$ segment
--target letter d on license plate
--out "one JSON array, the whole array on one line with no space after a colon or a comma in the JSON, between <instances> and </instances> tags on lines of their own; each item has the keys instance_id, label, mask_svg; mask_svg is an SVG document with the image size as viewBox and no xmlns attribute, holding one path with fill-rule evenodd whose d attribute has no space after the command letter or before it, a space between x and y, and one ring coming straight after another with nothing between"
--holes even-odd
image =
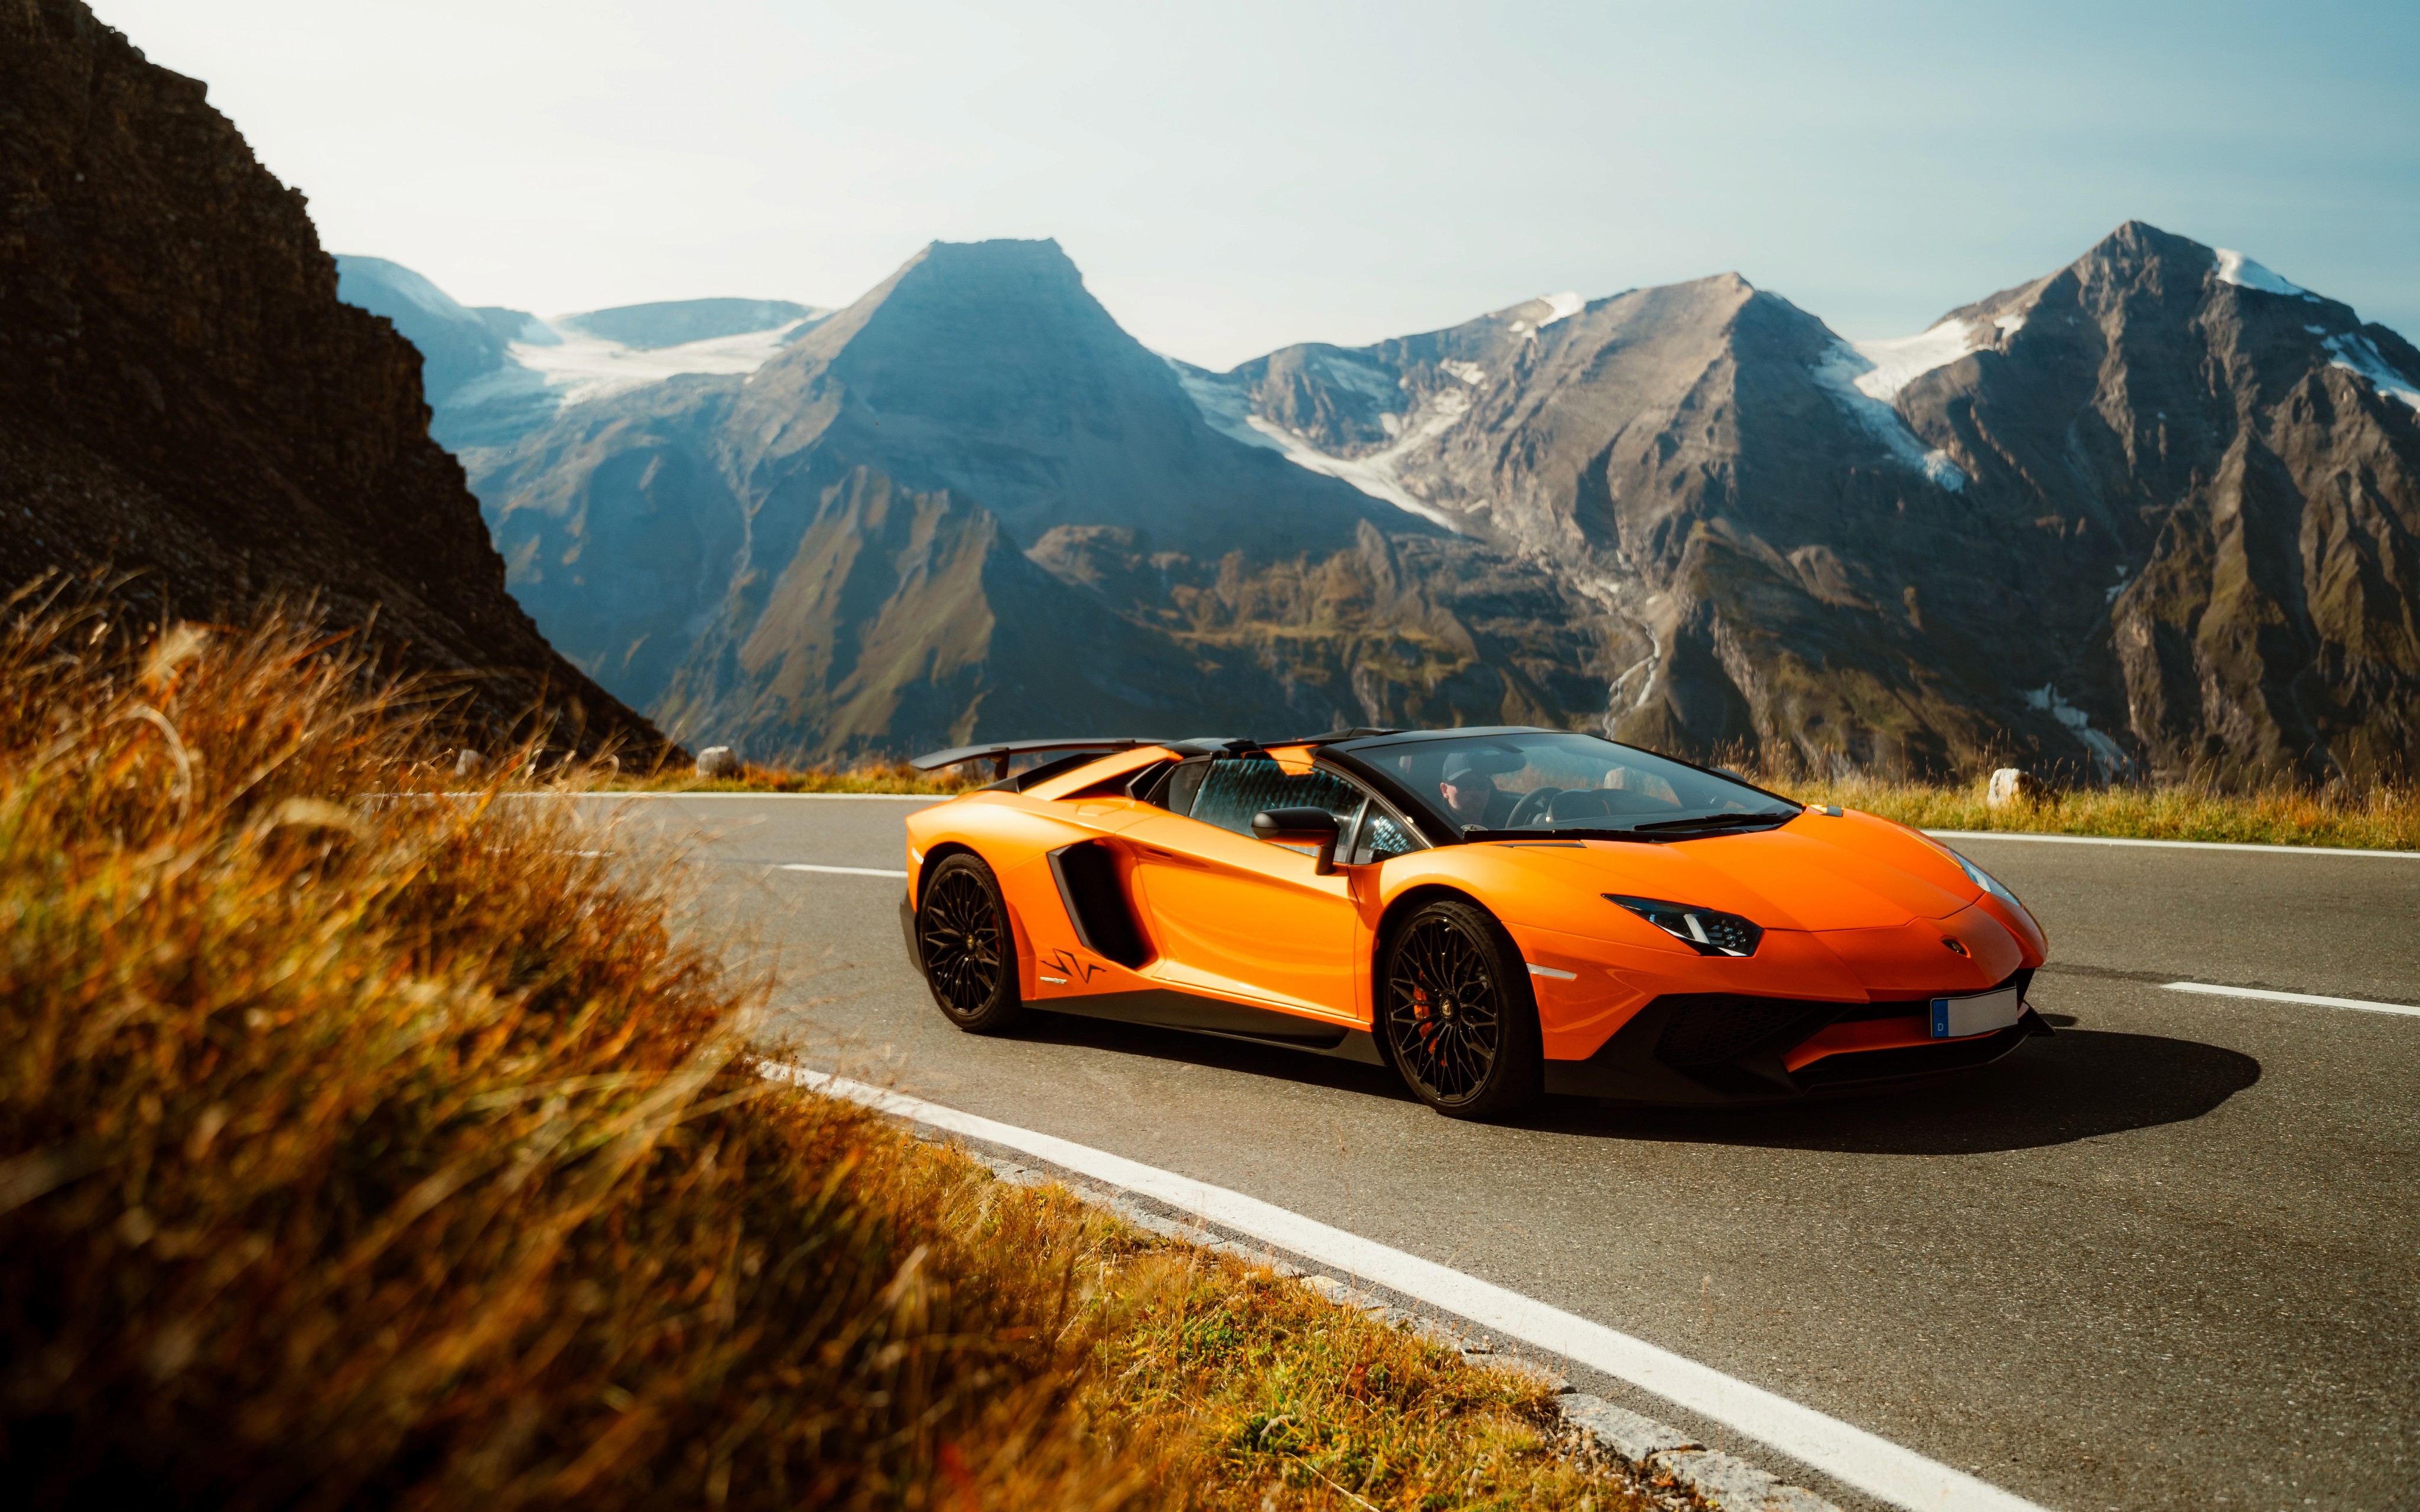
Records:
<instances>
[{"instance_id":1,"label":"letter d on license plate","mask_svg":"<svg viewBox=\"0 0 2420 1512\"><path fill-rule=\"evenodd\" d=\"M2019 989L2013 986L1982 995L1960 997L1936 997L1931 1000L1932 1038L1959 1038L1997 1031L2016 1024L2024 1009Z\"/></svg>"}]
</instances>

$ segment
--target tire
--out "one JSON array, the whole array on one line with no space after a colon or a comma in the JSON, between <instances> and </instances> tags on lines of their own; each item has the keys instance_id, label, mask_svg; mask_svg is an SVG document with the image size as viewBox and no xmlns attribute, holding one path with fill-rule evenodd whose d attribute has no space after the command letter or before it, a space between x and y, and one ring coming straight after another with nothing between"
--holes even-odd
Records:
<instances>
[{"instance_id":1,"label":"tire","mask_svg":"<svg viewBox=\"0 0 2420 1512\"><path fill-rule=\"evenodd\" d=\"M1024 1009L1018 994L1018 967L1013 933L1002 898L992 870L975 855L960 852L943 858L925 880L916 917L917 942L923 972L937 1006L959 1029L977 1034L1000 1033L1015 1027L1024 1019Z\"/></svg>"},{"instance_id":2,"label":"tire","mask_svg":"<svg viewBox=\"0 0 2420 1512\"><path fill-rule=\"evenodd\" d=\"M1435 1111L1449 1117L1478 1119L1500 1118L1533 1104L1542 1093L1543 1050L1535 1004L1525 964L1509 935L1488 913L1469 902L1448 899L1422 904L1396 921L1380 953L1377 991L1380 1037L1389 1058L1408 1088Z\"/></svg>"}]
</instances>

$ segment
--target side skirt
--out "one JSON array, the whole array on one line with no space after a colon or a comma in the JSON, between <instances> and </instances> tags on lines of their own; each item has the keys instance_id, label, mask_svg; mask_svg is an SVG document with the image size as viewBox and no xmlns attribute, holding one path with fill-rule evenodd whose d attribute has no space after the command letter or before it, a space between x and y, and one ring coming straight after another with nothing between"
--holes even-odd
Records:
<instances>
[{"instance_id":1,"label":"side skirt","mask_svg":"<svg viewBox=\"0 0 2420 1512\"><path fill-rule=\"evenodd\" d=\"M1047 1011L1201 1033L1233 1040L1311 1051L1370 1064L1383 1064L1372 1035L1366 1030L1325 1024L1296 1014L1161 988L1081 995L1038 1001L1030 1006Z\"/></svg>"}]
</instances>

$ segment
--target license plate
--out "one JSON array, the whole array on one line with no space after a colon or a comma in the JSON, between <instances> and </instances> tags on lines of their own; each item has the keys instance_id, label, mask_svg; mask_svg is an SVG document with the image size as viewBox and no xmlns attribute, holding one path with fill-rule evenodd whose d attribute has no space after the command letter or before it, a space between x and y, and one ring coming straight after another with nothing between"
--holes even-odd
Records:
<instances>
[{"instance_id":1,"label":"license plate","mask_svg":"<svg viewBox=\"0 0 2420 1512\"><path fill-rule=\"evenodd\" d=\"M1931 1000L1932 1038L1960 1038L1997 1031L2015 1025L2025 1009L2019 989L2013 986L1987 994L1960 997L1936 997Z\"/></svg>"}]
</instances>

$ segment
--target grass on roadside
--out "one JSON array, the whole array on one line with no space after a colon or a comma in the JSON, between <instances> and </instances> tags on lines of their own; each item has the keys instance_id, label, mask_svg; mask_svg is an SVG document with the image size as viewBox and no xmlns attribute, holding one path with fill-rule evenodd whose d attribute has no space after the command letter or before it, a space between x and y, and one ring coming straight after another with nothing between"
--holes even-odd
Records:
<instances>
[{"instance_id":1,"label":"grass on roadside","mask_svg":"<svg viewBox=\"0 0 2420 1512\"><path fill-rule=\"evenodd\" d=\"M1821 779L1770 778L1759 782L1806 802L1858 809L1921 828L2056 833L2112 837L2420 851L2420 788L2381 786L2362 790L2317 787L2283 781L2248 793L2229 794L2189 783L2085 788L1993 809L1986 803L1987 779L1960 784L1937 784L1869 778Z\"/></svg>"},{"instance_id":2,"label":"grass on roadside","mask_svg":"<svg viewBox=\"0 0 2420 1512\"><path fill-rule=\"evenodd\" d=\"M737 777L704 778L685 773L669 773L628 785L648 791L693 793L862 794L954 795L989 779L989 767L984 767L980 778L969 777L970 768L958 767L937 772L922 772L903 762L876 762L847 768L822 766L791 769L744 763Z\"/></svg>"},{"instance_id":3,"label":"grass on roadside","mask_svg":"<svg viewBox=\"0 0 2420 1512\"><path fill-rule=\"evenodd\" d=\"M1540 1393L1249 1268L1138 1234L1052 1189L1019 1188L843 1104L755 1075L750 1036L760 992L672 926L677 869L608 870L556 807L412 788L424 717L302 625L132 634L57 584L8 600L0 630L0 1463L19 1504L654 1506L1140 1507L1628 1505L1622 1478L1548 1442Z\"/></svg>"},{"instance_id":4,"label":"grass on roadside","mask_svg":"<svg viewBox=\"0 0 2420 1512\"><path fill-rule=\"evenodd\" d=\"M2195 783L2115 785L2104 789L2081 788L1993 810L1986 804L1987 780L1931 782L1862 777L1823 779L1750 771L1751 780L1802 801L1858 809L1919 827L2420 851L2420 786L2324 787L2283 779L2257 791L2231 794ZM736 779L664 777L623 785L654 791L955 795L988 779L989 768L924 774L900 762L846 768L787 769L749 764Z\"/></svg>"}]
</instances>

